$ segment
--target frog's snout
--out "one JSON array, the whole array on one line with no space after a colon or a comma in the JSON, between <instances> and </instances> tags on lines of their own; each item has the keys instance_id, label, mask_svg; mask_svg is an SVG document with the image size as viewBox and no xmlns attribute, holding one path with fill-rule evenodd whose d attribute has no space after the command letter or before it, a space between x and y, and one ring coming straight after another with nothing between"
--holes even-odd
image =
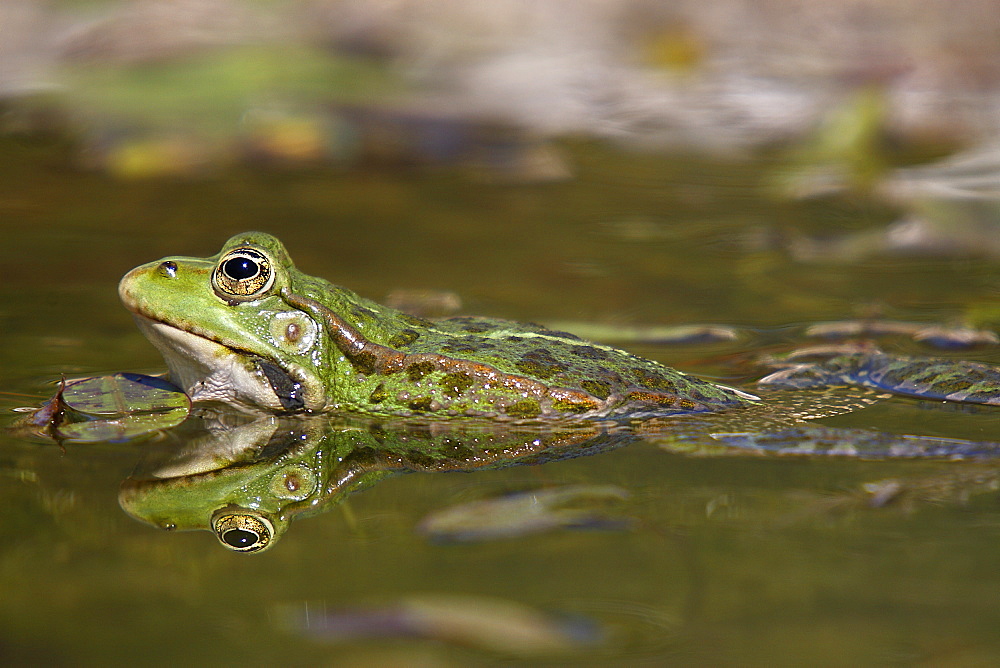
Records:
<instances>
[{"instance_id":1,"label":"frog's snout","mask_svg":"<svg viewBox=\"0 0 1000 668\"><path fill-rule=\"evenodd\" d=\"M120 299L125 306L132 310L132 307L136 302L135 290L134 290L138 275L144 267L138 267L126 273L120 280L118 286L118 291Z\"/></svg>"},{"instance_id":2,"label":"frog's snout","mask_svg":"<svg viewBox=\"0 0 1000 668\"><path fill-rule=\"evenodd\" d=\"M178 279L178 264L172 260L163 260L141 265L127 272L119 281L118 290L121 301L131 310L141 301L140 297L147 292L151 280L162 279Z\"/></svg>"}]
</instances>

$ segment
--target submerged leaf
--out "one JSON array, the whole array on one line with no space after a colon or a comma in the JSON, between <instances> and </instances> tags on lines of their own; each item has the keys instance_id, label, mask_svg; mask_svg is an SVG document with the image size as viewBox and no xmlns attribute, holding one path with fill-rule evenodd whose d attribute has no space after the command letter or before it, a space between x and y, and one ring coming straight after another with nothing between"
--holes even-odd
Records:
<instances>
[{"instance_id":1,"label":"submerged leaf","mask_svg":"<svg viewBox=\"0 0 1000 668\"><path fill-rule=\"evenodd\" d=\"M608 515L607 505L623 502L630 494L624 489L608 485L572 485L561 487L523 492L457 505L431 513L421 521L417 529L432 540L464 542L510 538L564 528L621 528L628 525L628 519Z\"/></svg>"},{"instance_id":2,"label":"submerged leaf","mask_svg":"<svg viewBox=\"0 0 1000 668\"><path fill-rule=\"evenodd\" d=\"M553 615L520 603L503 599L456 595L429 594L404 598L393 604L372 608L346 609L338 612L319 614L292 614L291 625L301 632L330 641L348 642L368 638L410 638L429 639L482 650L525 656L567 651L600 643L601 628L589 619Z\"/></svg>"},{"instance_id":3,"label":"submerged leaf","mask_svg":"<svg viewBox=\"0 0 1000 668\"><path fill-rule=\"evenodd\" d=\"M990 345L1000 344L1000 337L996 332L989 330L980 330L963 327L954 327L933 326L922 328L913 335L914 340L942 349L959 349Z\"/></svg>"},{"instance_id":4,"label":"submerged leaf","mask_svg":"<svg viewBox=\"0 0 1000 668\"><path fill-rule=\"evenodd\" d=\"M671 345L700 344L735 341L744 338L744 332L737 328L725 325L705 324L676 325L672 326L646 325L619 325L579 322L556 322L547 324L553 329L569 331L578 336L595 341L655 345Z\"/></svg>"},{"instance_id":5,"label":"submerged leaf","mask_svg":"<svg viewBox=\"0 0 1000 668\"><path fill-rule=\"evenodd\" d=\"M888 336L912 336L926 325L919 323L880 319L857 319L815 323L805 329L805 336L810 337L832 339L839 339L861 337L870 338Z\"/></svg>"}]
</instances>

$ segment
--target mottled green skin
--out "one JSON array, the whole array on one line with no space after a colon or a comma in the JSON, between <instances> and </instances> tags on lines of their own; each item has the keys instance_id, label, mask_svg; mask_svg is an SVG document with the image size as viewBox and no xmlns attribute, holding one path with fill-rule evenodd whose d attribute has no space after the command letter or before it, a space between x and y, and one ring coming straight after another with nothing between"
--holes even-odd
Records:
<instances>
[{"instance_id":1,"label":"mottled green skin","mask_svg":"<svg viewBox=\"0 0 1000 668\"><path fill-rule=\"evenodd\" d=\"M484 318L455 318L434 322L416 318L361 297L352 292L296 270L280 242L269 234L247 233L232 237L217 256L205 259L173 257L138 267L121 279L120 294L154 344L164 353L173 378L197 400L219 401L244 408L283 411L343 410L386 415L475 416L517 420L675 414L710 411L753 404L755 397L701 380L627 352L531 324ZM251 301L232 301L212 286L212 272L231 250L253 248L269 258L275 272L273 286ZM198 335L198 340L185 339L181 344L165 343L163 331L176 334L176 329ZM219 345L209 350L198 347L207 339ZM153 328L150 322L165 323L175 329ZM274 382L275 375L287 377L287 382Z\"/></svg>"},{"instance_id":2,"label":"mottled green skin","mask_svg":"<svg viewBox=\"0 0 1000 668\"><path fill-rule=\"evenodd\" d=\"M1000 368L982 363L947 359L899 356L878 352L861 352L834 356L819 362L794 364L761 380L762 385L799 388L838 385L857 385L924 399L993 405L1000 405Z\"/></svg>"},{"instance_id":3,"label":"mottled green skin","mask_svg":"<svg viewBox=\"0 0 1000 668\"><path fill-rule=\"evenodd\" d=\"M567 333L553 331L537 325L484 318L450 318L432 324L380 307L375 317L383 330L369 338L405 356L387 363L379 359L369 366L366 359L353 359L357 389L352 407L376 407L393 412L444 412L450 414L505 416L521 419L567 415L602 416L643 411L695 412L740 405L746 401L731 391L614 348L592 344ZM357 322L364 322L366 314L355 312Z\"/></svg>"}]
</instances>

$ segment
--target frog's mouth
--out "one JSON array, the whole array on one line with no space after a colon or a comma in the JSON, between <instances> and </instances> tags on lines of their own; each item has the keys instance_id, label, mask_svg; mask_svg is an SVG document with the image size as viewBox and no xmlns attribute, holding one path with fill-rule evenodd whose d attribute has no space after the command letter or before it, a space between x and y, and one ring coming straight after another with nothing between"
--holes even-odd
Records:
<instances>
[{"instance_id":1,"label":"frog's mouth","mask_svg":"<svg viewBox=\"0 0 1000 668\"><path fill-rule=\"evenodd\" d=\"M281 412L297 412L312 408L307 400L311 394L308 390L312 385L303 373L297 374L274 360L265 358L253 352L231 347L195 332L184 330L139 314L134 314L138 327L163 356L169 370L171 380L178 385L196 402L221 402L251 409L265 409Z\"/></svg>"}]
</instances>

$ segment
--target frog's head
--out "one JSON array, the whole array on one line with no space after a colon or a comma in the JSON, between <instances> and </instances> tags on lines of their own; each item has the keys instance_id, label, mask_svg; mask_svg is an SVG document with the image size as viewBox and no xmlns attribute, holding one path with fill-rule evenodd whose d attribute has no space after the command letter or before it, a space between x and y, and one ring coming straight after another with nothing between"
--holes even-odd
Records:
<instances>
[{"instance_id":1,"label":"frog's head","mask_svg":"<svg viewBox=\"0 0 1000 668\"><path fill-rule=\"evenodd\" d=\"M313 318L288 304L281 294L299 290L311 279L297 271L282 244L271 235L250 232L232 237L217 255L210 258L170 257L137 267L123 277L118 290L123 303L134 314L141 330L164 356L173 381L182 387L194 401L218 401L251 409L265 408L283 413L323 409L327 393L318 370L324 368L326 335Z\"/></svg>"}]
</instances>

